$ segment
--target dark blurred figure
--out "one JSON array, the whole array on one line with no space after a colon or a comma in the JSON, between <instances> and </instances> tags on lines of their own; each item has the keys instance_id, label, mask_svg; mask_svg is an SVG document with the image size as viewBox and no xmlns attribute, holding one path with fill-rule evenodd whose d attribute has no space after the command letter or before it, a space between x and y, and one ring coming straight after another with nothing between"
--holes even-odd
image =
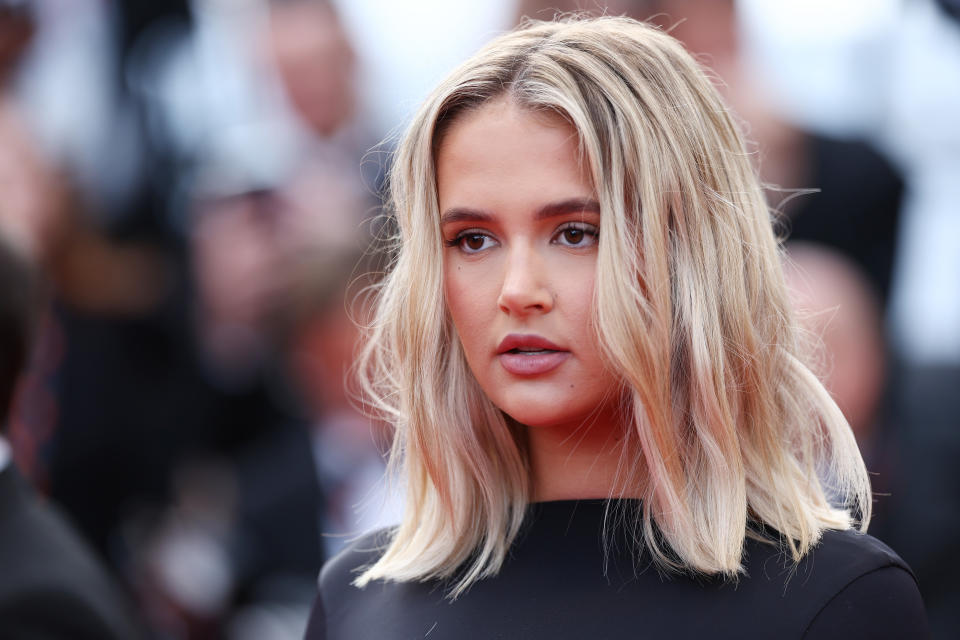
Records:
<instances>
[{"instance_id":1,"label":"dark blurred figure","mask_svg":"<svg viewBox=\"0 0 960 640\"><path fill-rule=\"evenodd\" d=\"M146 637L128 608L129 604L87 546L54 508L41 502L13 465L10 448L5 438L7 419L19 374L27 359L31 332L39 309L36 280L26 262L9 247L6 238L0 237L0 568L0 637L21 640L80 640L125 640ZM0 25L6 19L0 8Z\"/></svg>"}]
</instances>

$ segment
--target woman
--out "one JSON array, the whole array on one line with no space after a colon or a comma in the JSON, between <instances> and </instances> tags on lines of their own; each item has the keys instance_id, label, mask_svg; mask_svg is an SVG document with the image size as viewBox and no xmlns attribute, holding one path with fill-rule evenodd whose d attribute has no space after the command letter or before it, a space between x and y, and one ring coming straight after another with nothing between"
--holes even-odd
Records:
<instances>
[{"instance_id":1,"label":"woman","mask_svg":"<svg viewBox=\"0 0 960 640\"><path fill-rule=\"evenodd\" d=\"M531 24L492 42L442 83L418 112L394 160L391 199L399 230L395 262L380 291L376 321L361 362L367 400L397 428L391 458L406 486L406 512L398 528L361 538L325 567L308 638L496 638L795 637L842 633L846 637L910 637L925 633L923 610L912 574L895 553L863 532L870 517L870 483L849 426L803 359L787 299L769 215L741 137L707 76L672 37L626 18Z\"/></svg>"}]
</instances>

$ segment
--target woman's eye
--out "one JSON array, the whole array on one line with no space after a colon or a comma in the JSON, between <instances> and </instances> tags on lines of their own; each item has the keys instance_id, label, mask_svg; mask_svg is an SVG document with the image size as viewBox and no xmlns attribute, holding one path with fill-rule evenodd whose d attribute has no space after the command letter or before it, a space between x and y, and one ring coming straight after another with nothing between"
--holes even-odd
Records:
<instances>
[{"instance_id":1,"label":"woman's eye","mask_svg":"<svg viewBox=\"0 0 960 640\"><path fill-rule=\"evenodd\" d=\"M591 246L596 243L598 235L598 230L591 225L571 225L561 228L555 238L555 242L564 246L579 247Z\"/></svg>"},{"instance_id":2,"label":"woman's eye","mask_svg":"<svg viewBox=\"0 0 960 640\"><path fill-rule=\"evenodd\" d=\"M452 246L457 246L462 251L466 253L476 253L489 248L494 245L494 240L487 234L476 232L468 232L460 234L449 243Z\"/></svg>"},{"instance_id":3,"label":"woman's eye","mask_svg":"<svg viewBox=\"0 0 960 640\"><path fill-rule=\"evenodd\" d=\"M463 237L461 240L463 246L469 250L478 251L482 249L485 243L486 237L479 234L471 234Z\"/></svg>"}]
</instances>

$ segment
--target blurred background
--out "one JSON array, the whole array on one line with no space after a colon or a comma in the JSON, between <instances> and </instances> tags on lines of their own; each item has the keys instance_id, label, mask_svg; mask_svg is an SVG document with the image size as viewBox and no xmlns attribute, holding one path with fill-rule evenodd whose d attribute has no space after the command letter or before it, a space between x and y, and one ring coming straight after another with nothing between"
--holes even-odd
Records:
<instances>
[{"instance_id":1,"label":"blurred background","mask_svg":"<svg viewBox=\"0 0 960 640\"><path fill-rule=\"evenodd\" d=\"M937 638L956 637L960 624L960 290L960 5L957 0L627 0L442 2L429 0L0 0L0 247L16 255L42 282L43 304L27 369L20 373L4 433L18 469L51 504L59 505L126 591L154 638L301 638L320 566L350 535L397 520L399 501L382 480L385 430L357 413L344 387L367 286L383 264L373 242L381 228L378 206L393 141L429 88L484 42L528 16L548 20L559 10L631 15L666 27L715 72L717 84L741 120L789 249L787 272L798 309L824 344L823 375L856 432L877 491L873 532L910 562L919 578Z\"/></svg>"}]
</instances>

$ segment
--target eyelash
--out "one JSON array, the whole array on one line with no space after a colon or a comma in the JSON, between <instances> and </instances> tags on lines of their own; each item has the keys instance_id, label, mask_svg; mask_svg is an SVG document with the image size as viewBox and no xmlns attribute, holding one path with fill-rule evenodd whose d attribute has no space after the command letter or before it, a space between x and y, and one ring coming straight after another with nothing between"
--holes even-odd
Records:
<instances>
[{"instance_id":1,"label":"eyelash","mask_svg":"<svg viewBox=\"0 0 960 640\"><path fill-rule=\"evenodd\" d=\"M563 224L557 231L552 241L556 241L563 236L564 232L571 230L580 231L585 239L588 235L593 241L587 244L580 243L572 244L558 243L565 247L578 248L586 246L591 246L596 243L599 238L599 228L591 224L579 222L569 222Z\"/></svg>"},{"instance_id":2,"label":"eyelash","mask_svg":"<svg viewBox=\"0 0 960 640\"><path fill-rule=\"evenodd\" d=\"M595 225L579 222L567 222L559 227L550 242L571 248L580 248L593 245L599 238L599 230ZM486 240L495 241L491 235L484 231L473 229L465 229L449 240L444 243L449 247L457 247L463 252L469 254L477 254L490 248L484 245L478 249L467 249L463 244L466 239L472 237L483 237L486 245ZM584 238L589 237L594 241L587 244L580 243L570 244L559 241L568 230L573 230L581 232Z\"/></svg>"},{"instance_id":3,"label":"eyelash","mask_svg":"<svg viewBox=\"0 0 960 640\"><path fill-rule=\"evenodd\" d=\"M460 251L469 254L474 254L483 251L489 247L484 247L474 250L465 249L464 242L467 238L474 237L481 237L487 240L493 240L492 236L488 233L477 230L468 229L460 232L450 240L445 242L448 247L458 247Z\"/></svg>"}]
</instances>

